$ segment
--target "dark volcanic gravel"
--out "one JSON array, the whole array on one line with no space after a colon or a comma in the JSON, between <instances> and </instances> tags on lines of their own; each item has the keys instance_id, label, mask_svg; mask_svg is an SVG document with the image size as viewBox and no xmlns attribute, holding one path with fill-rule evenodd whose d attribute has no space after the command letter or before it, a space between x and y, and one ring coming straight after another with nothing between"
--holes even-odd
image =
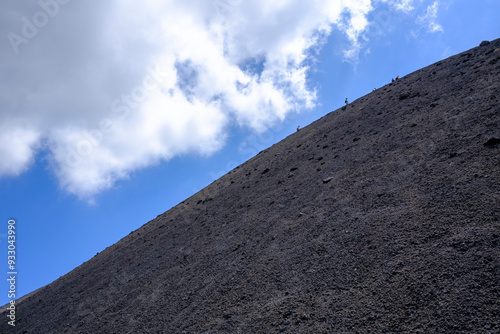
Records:
<instances>
[{"instance_id":1,"label":"dark volcanic gravel","mask_svg":"<svg viewBox=\"0 0 500 334\"><path fill-rule=\"evenodd\" d=\"M405 76L395 84L389 84L324 117L262 152L195 195L153 220L61 278L18 301L16 333L392 333L500 333L500 40L496 40ZM3 312L0 333L12 332Z\"/></svg>"}]
</instances>

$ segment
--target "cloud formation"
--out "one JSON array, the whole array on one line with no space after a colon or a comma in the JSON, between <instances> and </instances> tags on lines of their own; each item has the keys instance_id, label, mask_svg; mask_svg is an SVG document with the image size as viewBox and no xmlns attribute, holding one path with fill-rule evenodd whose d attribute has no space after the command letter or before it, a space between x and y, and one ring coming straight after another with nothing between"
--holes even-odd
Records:
<instances>
[{"instance_id":1,"label":"cloud formation","mask_svg":"<svg viewBox=\"0 0 500 334\"><path fill-rule=\"evenodd\" d=\"M39 149L46 152L63 189L82 198L90 198L98 192L111 188L117 180L128 177L130 172L187 153L209 155L224 146L228 125L235 124L261 132L281 121L291 113L314 107L316 100L315 90L307 82L308 65L311 49L320 48L334 26L344 31L352 45L351 54L360 51L359 37L368 25L367 15L373 8L371 0L345 1L316 0L307 2L296 0L267 1L225 0L194 0L189 2L149 0L140 2L128 0L96 1L42 0L0 3L0 32L3 37L0 55L0 98L1 106L0 176L15 176L28 169ZM408 9L408 0L392 1Z\"/></svg>"},{"instance_id":2,"label":"cloud formation","mask_svg":"<svg viewBox=\"0 0 500 334\"><path fill-rule=\"evenodd\" d=\"M408 13L414 10L415 8L413 4L415 0L382 0L383 2L388 3L397 10L404 11L402 12Z\"/></svg>"},{"instance_id":3,"label":"cloud formation","mask_svg":"<svg viewBox=\"0 0 500 334\"><path fill-rule=\"evenodd\" d=\"M428 32L433 33L438 32L442 32L444 31L443 27L439 24L437 22L438 9L439 5L439 1L434 1L432 5L430 5L427 7L425 15L419 16L417 21L421 24L425 25L427 28Z\"/></svg>"}]
</instances>

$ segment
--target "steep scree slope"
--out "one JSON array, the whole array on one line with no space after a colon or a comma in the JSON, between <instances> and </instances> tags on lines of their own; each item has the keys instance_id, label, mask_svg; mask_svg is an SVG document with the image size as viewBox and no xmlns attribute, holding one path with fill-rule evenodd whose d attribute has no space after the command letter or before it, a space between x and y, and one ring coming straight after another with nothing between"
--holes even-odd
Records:
<instances>
[{"instance_id":1,"label":"steep scree slope","mask_svg":"<svg viewBox=\"0 0 500 334\"><path fill-rule=\"evenodd\" d=\"M261 333L413 332L440 333L473 332L477 333L500 332L499 248L500 242L500 39L490 43L452 57L408 75L395 84L389 84L320 119L259 154L201 191L137 230L61 278L18 302L16 333ZM5 334L10 330L3 312L0 331Z\"/></svg>"}]
</instances>

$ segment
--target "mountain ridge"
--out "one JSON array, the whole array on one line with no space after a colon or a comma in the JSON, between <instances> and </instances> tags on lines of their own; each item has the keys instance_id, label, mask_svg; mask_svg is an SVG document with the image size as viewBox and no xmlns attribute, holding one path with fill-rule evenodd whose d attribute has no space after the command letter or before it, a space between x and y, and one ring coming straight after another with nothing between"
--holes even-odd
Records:
<instances>
[{"instance_id":1,"label":"mountain ridge","mask_svg":"<svg viewBox=\"0 0 500 334\"><path fill-rule=\"evenodd\" d=\"M500 310L499 306L500 170L499 146L494 139L500 138L500 38L409 74L328 114L265 150L52 283L26 296L17 306L18 322L15 330L24 333L242 333L421 332L494 332L500 330ZM4 332L10 329L3 320L0 329Z\"/></svg>"}]
</instances>

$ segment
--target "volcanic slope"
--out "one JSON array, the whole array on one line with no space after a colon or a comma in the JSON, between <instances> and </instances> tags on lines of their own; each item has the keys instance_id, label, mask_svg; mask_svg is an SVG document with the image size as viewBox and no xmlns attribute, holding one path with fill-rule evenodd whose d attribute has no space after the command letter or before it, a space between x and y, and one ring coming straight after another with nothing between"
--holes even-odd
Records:
<instances>
[{"instance_id":1,"label":"volcanic slope","mask_svg":"<svg viewBox=\"0 0 500 334\"><path fill-rule=\"evenodd\" d=\"M481 333L500 333L500 39L444 60L401 78L397 83L387 85L322 118L262 152L188 199L151 221L64 276L18 302L16 333L365 333L403 332L448 333L468 332ZM0 331L7 334L9 329L5 312L1 315Z\"/></svg>"}]
</instances>

